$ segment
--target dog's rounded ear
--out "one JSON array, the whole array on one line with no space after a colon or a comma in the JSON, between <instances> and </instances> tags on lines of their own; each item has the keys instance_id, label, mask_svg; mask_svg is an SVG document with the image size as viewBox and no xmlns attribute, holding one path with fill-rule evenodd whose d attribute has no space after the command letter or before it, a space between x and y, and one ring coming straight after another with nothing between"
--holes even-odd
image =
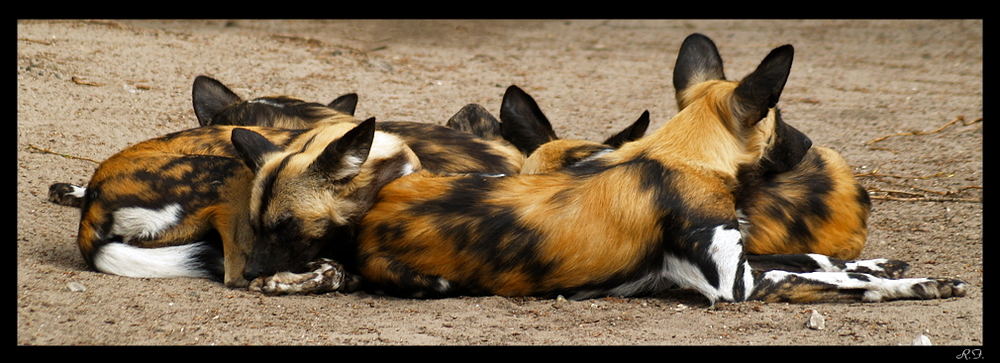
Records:
<instances>
[{"instance_id":1,"label":"dog's rounded ear","mask_svg":"<svg viewBox=\"0 0 1000 363\"><path fill-rule=\"evenodd\" d=\"M725 78L722 59L714 42L704 34L694 33L687 37L682 44L678 54L673 73L673 83L679 108L683 108L682 99L683 92L692 85L711 80L724 80Z\"/></svg>"},{"instance_id":2,"label":"dog's rounded ear","mask_svg":"<svg viewBox=\"0 0 1000 363\"><path fill-rule=\"evenodd\" d=\"M324 150L308 168L313 171L325 176L332 182L335 182L355 177L360 171L362 166L367 159L374 139L375 125L375 118L369 118L344 134L341 138L329 143Z\"/></svg>"},{"instance_id":3,"label":"dog's rounded ear","mask_svg":"<svg viewBox=\"0 0 1000 363\"><path fill-rule=\"evenodd\" d=\"M242 99L227 87L220 82L210 77L200 75L193 81L192 95L193 107L200 126L211 125L213 117L227 107L231 105L242 101Z\"/></svg>"},{"instance_id":4,"label":"dog's rounded ear","mask_svg":"<svg viewBox=\"0 0 1000 363\"><path fill-rule=\"evenodd\" d=\"M636 140L644 136L650 122L648 109L642 113L642 115L635 122L617 134L604 141L603 144L618 148L623 144L627 142Z\"/></svg>"},{"instance_id":5,"label":"dog's rounded ear","mask_svg":"<svg viewBox=\"0 0 1000 363\"><path fill-rule=\"evenodd\" d=\"M502 137L501 123L483 107L477 104L468 104L461 109L447 121L446 126L450 128L470 133L479 137L487 139L497 139Z\"/></svg>"},{"instance_id":6,"label":"dog's rounded ear","mask_svg":"<svg viewBox=\"0 0 1000 363\"><path fill-rule=\"evenodd\" d=\"M327 107L331 108L339 112L349 115L354 116L356 108L358 101L358 95L355 93L349 93L338 97L329 103Z\"/></svg>"},{"instance_id":7,"label":"dog's rounded ear","mask_svg":"<svg viewBox=\"0 0 1000 363\"><path fill-rule=\"evenodd\" d=\"M529 155L540 145L557 138L551 124L542 112L533 98L517 86L513 85L507 88L503 97L500 113L501 128L504 139L512 143L525 155Z\"/></svg>"},{"instance_id":8,"label":"dog's rounded ear","mask_svg":"<svg viewBox=\"0 0 1000 363\"><path fill-rule=\"evenodd\" d=\"M239 128L232 129L231 141L237 154L252 171L257 172L264 162L264 156L269 153L282 150L281 148L274 144L268 139L256 132L247 129Z\"/></svg>"},{"instance_id":9,"label":"dog's rounded ear","mask_svg":"<svg viewBox=\"0 0 1000 363\"><path fill-rule=\"evenodd\" d=\"M784 87L790 72L794 56L794 48L787 44L772 50L752 73L741 80L734 92L734 98L732 108L735 116L747 126L753 126L767 115L769 109L776 106Z\"/></svg>"}]
</instances>

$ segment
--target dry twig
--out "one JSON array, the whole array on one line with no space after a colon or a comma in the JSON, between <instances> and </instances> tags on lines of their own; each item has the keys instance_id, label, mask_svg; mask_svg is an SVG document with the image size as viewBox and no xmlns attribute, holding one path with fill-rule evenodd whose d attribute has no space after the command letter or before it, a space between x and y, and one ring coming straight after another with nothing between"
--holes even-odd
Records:
<instances>
[{"instance_id":1,"label":"dry twig","mask_svg":"<svg viewBox=\"0 0 1000 363\"><path fill-rule=\"evenodd\" d=\"M870 145L879 142L883 141L891 137L900 136L918 136L932 134L940 132L949 127L960 122L961 122L964 127L982 121L982 116L974 120L966 122L964 116L960 115L953 120L946 123L937 129L929 131L916 131L897 133L876 138L866 142L866 145Z\"/></svg>"},{"instance_id":2,"label":"dry twig","mask_svg":"<svg viewBox=\"0 0 1000 363\"><path fill-rule=\"evenodd\" d=\"M34 151L32 152L51 154L58 155L67 158L88 161L99 164L100 162L92 159L66 154L61 153L53 151L30 144L28 144L28 149Z\"/></svg>"},{"instance_id":3,"label":"dry twig","mask_svg":"<svg viewBox=\"0 0 1000 363\"><path fill-rule=\"evenodd\" d=\"M874 178L888 177L908 179L927 179L943 177L951 177L955 175L954 173L940 172L928 175L920 176L903 175L895 174L890 174L880 173L878 168L866 173L857 173L853 175L856 177L876 177Z\"/></svg>"},{"instance_id":4,"label":"dry twig","mask_svg":"<svg viewBox=\"0 0 1000 363\"><path fill-rule=\"evenodd\" d=\"M76 76L72 76L71 81L76 84L82 85L93 86L101 86L104 85L99 83L80 77Z\"/></svg>"},{"instance_id":5,"label":"dry twig","mask_svg":"<svg viewBox=\"0 0 1000 363\"><path fill-rule=\"evenodd\" d=\"M17 38L17 40L46 45L51 45L54 43L50 41L39 40L27 38Z\"/></svg>"}]
</instances>

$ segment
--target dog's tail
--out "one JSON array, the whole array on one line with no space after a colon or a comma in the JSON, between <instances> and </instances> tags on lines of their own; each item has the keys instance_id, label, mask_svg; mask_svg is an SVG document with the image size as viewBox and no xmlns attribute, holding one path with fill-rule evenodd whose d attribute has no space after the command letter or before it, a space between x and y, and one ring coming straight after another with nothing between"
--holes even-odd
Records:
<instances>
[{"instance_id":1,"label":"dog's tail","mask_svg":"<svg viewBox=\"0 0 1000 363\"><path fill-rule=\"evenodd\" d=\"M49 186L48 200L56 204L66 206L78 208L82 206L84 196L86 191L86 187L76 185L68 183L54 183Z\"/></svg>"},{"instance_id":2,"label":"dog's tail","mask_svg":"<svg viewBox=\"0 0 1000 363\"><path fill-rule=\"evenodd\" d=\"M87 188L81 200L81 216L77 238L77 242L82 256L87 264L92 270L112 274L131 277L160 278L173 277L195 277L221 280L223 275L223 254L220 247L221 243L217 234L210 234L197 241L190 243L153 246L146 244L155 232L149 232L167 219L166 214L175 213L174 209L168 208L162 211L141 210L117 213L96 197L97 191L93 188Z\"/></svg>"},{"instance_id":3,"label":"dog's tail","mask_svg":"<svg viewBox=\"0 0 1000 363\"><path fill-rule=\"evenodd\" d=\"M222 255L218 249L212 247L206 242L199 242L183 245L155 248L142 248L118 242L104 244L94 249L91 258L95 270L105 273L129 277L152 278L164 278L183 277L206 278L218 279L220 273L212 271L212 266L222 266Z\"/></svg>"}]
</instances>

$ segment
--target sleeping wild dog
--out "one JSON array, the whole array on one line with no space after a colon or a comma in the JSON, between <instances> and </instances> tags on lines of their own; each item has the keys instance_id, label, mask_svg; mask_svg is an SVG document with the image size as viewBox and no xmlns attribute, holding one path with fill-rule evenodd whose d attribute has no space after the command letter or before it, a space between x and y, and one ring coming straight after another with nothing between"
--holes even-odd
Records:
<instances>
[{"instance_id":1,"label":"sleeping wild dog","mask_svg":"<svg viewBox=\"0 0 1000 363\"><path fill-rule=\"evenodd\" d=\"M711 302L758 300L795 302L876 301L964 296L966 284L958 280L927 278L891 279L860 273L820 271L802 272L778 270L754 272L744 252L734 195L741 169L757 163L774 172L787 172L804 157L811 144L807 137L779 119L766 117L770 108L775 107L792 65L793 49L789 44L772 50L755 70L740 81L701 80L702 41L692 36L683 43L680 58L696 81L684 90L688 105L656 132L592 159L550 173L493 178L474 175L439 176L424 172L411 173L385 185L357 228L357 244L326 245L341 272L359 274L365 289L415 297L435 297L459 295L550 296L560 294L577 299L606 295L631 296L659 291L674 284L695 290ZM252 254L280 231L287 235L317 234L318 216L291 208L275 208L272 198L313 198L305 195L285 196L275 192L263 193L263 183L306 183L314 177L298 172L270 173L286 159L267 155L270 147L243 147L246 155L263 159L251 194L250 223L256 234ZM280 291L283 279L263 277L252 282L263 291ZM808 255L782 255L772 261L794 266ZM306 278L322 280L330 268L320 273L301 274ZM326 218L327 229L338 228L336 218ZM313 189L312 194L322 195L328 191Z\"/></svg>"},{"instance_id":2,"label":"sleeping wild dog","mask_svg":"<svg viewBox=\"0 0 1000 363\"><path fill-rule=\"evenodd\" d=\"M814 145L807 152L804 158L790 170L779 173L769 172L758 164L753 168L742 168L739 178L740 186L736 195L736 204L744 235L744 248L747 253L756 255L812 253L847 260L857 258L863 249L867 235L867 221L871 207L867 192L855 178L851 168L837 152L829 148ZM544 143L527 158L521 170L521 174L537 174L559 169L618 148L621 143L642 137L648 124L648 113L635 124L601 144L584 140L554 140ZM693 101L685 98L687 88L701 81L725 79L722 60L714 43L708 38L696 33L692 39L705 57L698 74L699 80L690 79L691 69L685 69L686 63L679 57L675 70L674 80L678 109L683 109ZM524 104L521 123L548 124L547 120L530 96L524 94L516 100ZM767 118L781 119L780 108L770 108ZM898 266L889 277L901 277L906 267ZM765 256L750 256L752 262L770 259Z\"/></svg>"},{"instance_id":3,"label":"sleeping wild dog","mask_svg":"<svg viewBox=\"0 0 1000 363\"><path fill-rule=\"evenodd\" d=\"M223 280L228 287L246 286L242 278L246 249L238 235L242 226L233 220L241 220L253 174L245 167L231 141L232 125L210 125L169 134L133 145L112 156L99 165L86 188L66 183L50 185L50 201L82 207L77 244L86 263L94 270L130 277L199 277ZM354 111L356 96L348 95L325 105L279 96L243 101L219 82L207 77L197 77L193 91L194 107L201 124L252 122L264 125L322 128L342 123L353 127L357 122L350 113ZM381 133L392 133L396 137L414 141L421 163L412 165L443 173L517 173L524 156L502 140L484 140L450 128L413 122L386 122ZM247 127L267 137L272 144L289 146L313 136L312 129L284 129L265 127Z\"/></svg>"}]
</instances>

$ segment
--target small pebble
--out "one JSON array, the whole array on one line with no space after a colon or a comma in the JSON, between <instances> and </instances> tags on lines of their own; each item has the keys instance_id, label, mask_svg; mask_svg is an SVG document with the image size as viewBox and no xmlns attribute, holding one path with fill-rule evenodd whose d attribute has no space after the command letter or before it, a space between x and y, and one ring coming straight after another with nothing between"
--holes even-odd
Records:
<instances>
[{"instance_id":1,"label":"small pebble","mask_svg":"<svg viewBox=\"0 0 1000 363\"><path fill-rule=\"evenodd\" d=\"M73 292L81 292L86 291L86 287L80 283L76 282L69 282L67 285L68 289Z\"/></svg>"},{"instance_id":2,"label":"small pebble","mask_svg":"<svg viewBox=\"0 0 1000 363\"><path fill-rule=\"evenodd\" d=\"M814 330L821 330L825 329L825 319L819 312L815 310L811 310L811 315L807 323L807 327Z\"/></svg>"},{"instance_id":3,"label":"small pebble","mask_svg":"<svg viewBox=\"0 0 1000 363\"><path fill-rule=\"evenodd\" d=\"M919 334L912 342L912 345L917 346L929 346L933 345L930 340L927 336L923 334Z\"/></svg>"}]
</instances>

